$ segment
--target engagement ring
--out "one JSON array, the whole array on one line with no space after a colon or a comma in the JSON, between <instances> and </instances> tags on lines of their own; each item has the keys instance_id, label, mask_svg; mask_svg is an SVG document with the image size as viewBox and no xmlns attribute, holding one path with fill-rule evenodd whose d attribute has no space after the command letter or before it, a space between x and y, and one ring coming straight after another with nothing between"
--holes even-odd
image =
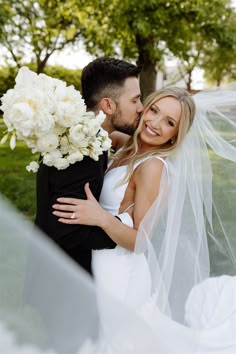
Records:
<instances>
[{"instance_id":1,"label":"engagement ring","mask_svg":"<svg viewBox=\"0 0 236 354\"><path fill-rule=\"evenodd\" d=\"M75 212L73 212L70 217L71 219L75 219L76 217Z\"/></svg>"}]
</instances>

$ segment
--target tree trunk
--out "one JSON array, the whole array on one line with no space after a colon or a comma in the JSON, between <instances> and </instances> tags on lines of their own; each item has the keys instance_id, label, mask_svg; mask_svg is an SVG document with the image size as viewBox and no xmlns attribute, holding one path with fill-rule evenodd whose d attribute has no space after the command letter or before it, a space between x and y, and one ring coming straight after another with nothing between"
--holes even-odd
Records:
<instances>
[{"instance_id":1,"label":"tree trunk","mask_svg":"<svg viewBox=\"0 0 236 354\"><path fill-rule=\"evenodd\" d=\"M187 91L190 92L191 92L192 88L192 72L193 71L187 73L187 84L186 82L187 86Z\"/></svg>"},{"instance_id":2,"label":"tree trunk","mask_svg":"<svg viewBox=\"0 0 236 354\"><path fill-rule=\"evenodd\" d=\"M143 67L143 69L140 75L140 86L142 94L142 99L145 99L148 95L156 90L156 75L157 77L156 67L155 63L148 63L146 62Z\"/></svg>"},{"instance_id":3,"label":"tree trunk","mask_svg":"<svg viewBox=\"0 0 236 354\"><path fill-rule=\"evenodd\" d=\"M141 38L138 36L136 36L136 42L139 53L138 59L137 61L137 65L143 67L142 71L140 75L140 85L142 96L142 100L146 98L149 94L156 90L156 78L157 74L156 67L156 62L152 59L150 54L148 50L145 50L145 46L148 40L148 39Z\"/></svg>"}]
</instances>

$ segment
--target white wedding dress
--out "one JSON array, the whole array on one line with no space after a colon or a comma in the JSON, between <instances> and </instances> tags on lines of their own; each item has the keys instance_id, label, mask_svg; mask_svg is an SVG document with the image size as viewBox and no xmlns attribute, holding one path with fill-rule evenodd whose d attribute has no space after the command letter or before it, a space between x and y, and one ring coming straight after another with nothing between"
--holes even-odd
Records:
<instances>
[{"instance_id":1,"label":"white wedding dress","mask_svg":"<svg viewBox=\"0 0 236 354\"><path fill-rule=\"evenodd\" d=\"M95 280L97 287L105 291L117 299L130 306L134 309L138 309L150 299L151 293L151 279L146 257L142 254L137 254L119 246L117 246L113 249L106 249L93 251L92 263ZM128 183L119 184L126 175L128 167L125 165L116 167L108 171L104 178L103 188L102 189L99 202L102 207L114 215L118 215L121 202L122 202ZM133 227L133 222L131 217L125 221L128 226ZM152 156L138 162L134 168L136 168L142 163L148 159L153 158ZM162 158L154 157L161 160L165 166L167 164Z\"/></svg>"}]
</instances>

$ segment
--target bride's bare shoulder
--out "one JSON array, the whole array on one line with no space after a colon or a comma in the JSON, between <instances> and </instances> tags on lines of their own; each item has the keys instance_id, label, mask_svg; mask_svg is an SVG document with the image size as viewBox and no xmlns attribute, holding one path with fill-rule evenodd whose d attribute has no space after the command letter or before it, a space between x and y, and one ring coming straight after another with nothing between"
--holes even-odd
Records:
<instances>
[{"instance_id":1,"label":"bride's bare shoulder","mask_svg":"<svg viewBox=\"0 0 236 354\"><path fill-rule=\"evenodd\" d=\"M154 180L157 178L160 178L164 165L163 160L155 157L150 157L141 163L135 170L137 178L143 180L143 179Z\"/></svg>"}]
</instances>

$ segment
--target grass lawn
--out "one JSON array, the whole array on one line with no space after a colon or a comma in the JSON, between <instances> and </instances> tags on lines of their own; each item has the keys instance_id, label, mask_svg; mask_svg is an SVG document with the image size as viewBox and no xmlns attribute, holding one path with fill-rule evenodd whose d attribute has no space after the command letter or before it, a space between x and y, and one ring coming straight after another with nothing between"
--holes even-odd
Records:
<instances>
[{"instance_id":1,"label":"grass lawn","mask_svg":"<svg viewBox=\"0 0 236 354\"><path fill-rule=\"evenodd\" d=\"M0 193L6 196L14 205L16 207L28 217L33 221L35 214L35 178L37 176L33 173L29 173L25 168L32 159L32 154L28 148L26 147L24 143L20 142L17 143L17 147L12 151L9 146L9 142L3 145L0 145ZM2 137L5 128L2 120L0 118L0 141Z\"/></svg>"}]
</instances>

